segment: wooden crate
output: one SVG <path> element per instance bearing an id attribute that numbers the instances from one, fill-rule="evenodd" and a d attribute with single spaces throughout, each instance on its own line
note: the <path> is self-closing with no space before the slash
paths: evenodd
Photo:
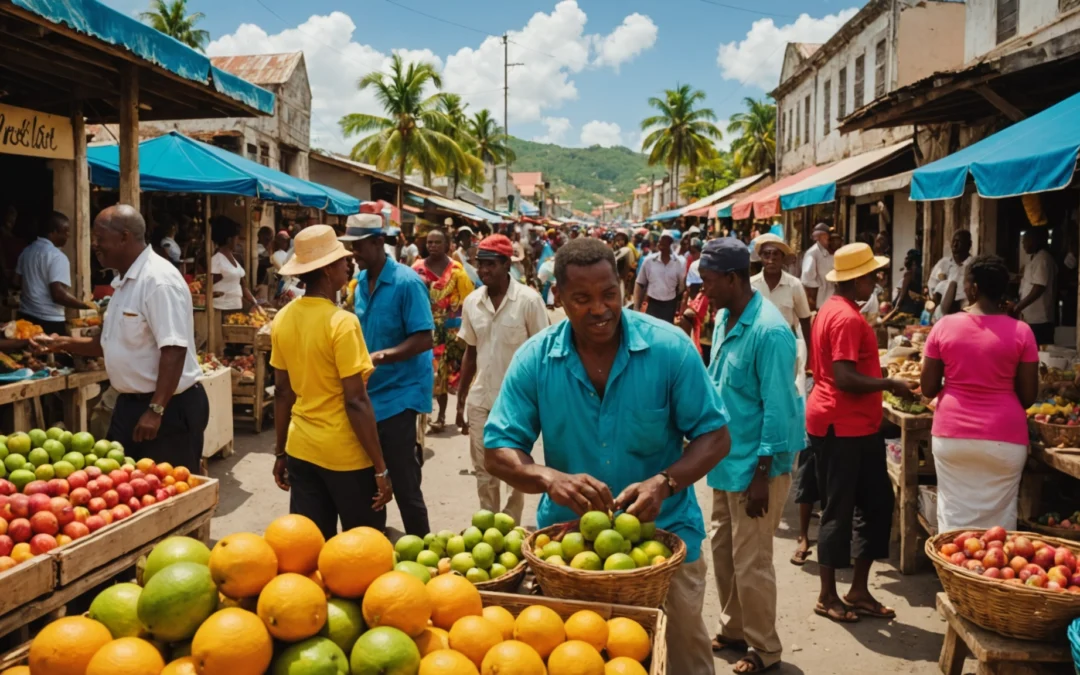
<path id="1" fill-rule="evenodd" d="M 234 325 L 223 324 L 221 327 L 222 340 L 226 343 L 254 344 L 258 328 L 254 326 Z"/>
<path id="2" fill-rule="evenodd" d="M 204 435 L 204 446 L 202 452 L 204 458 L 212 457 L 220 452 L 226 457 L 231 454 L 233 443 L 233 400 L 232 373 L 231 369 L 222 369 L 200 377 L 199 381 L 205 389 L 209 402 L 210 417 Z"/>
<path id="3" fill-rule="evenodd" d="M 516 617 L 521 611 L 530 606 L 537 605 L 548 607 L 556 612 L 564 621 L 576 612 L 583 610 L 592 610 L 606 620 L 617 617 L 623 617 L 635 620 L 648 632 L 652 645 L 648 665 L 648 675 L 667 675 L 666 616 L 661 609 L 637 607 L 595 602 L 557 599 L 539 596 L 489 592 L 480 591 L 484 606 L 500 606 L 505 608 Z"/>
<path id="4" fill-rule="evenodd" d="M 0 572 L 0 606 L 0 616 L 17 609 L 40 596 L 48 594 L 54 589 L 56 582 L 55 559 L 46 553 L 16 566 L 4 572 Z"/>
<path id="5" fill-rule="evenodd" d="M 138 511 L 130 517 L 101 529 L 92 535 L 51 551 L 56 564 L 56 581 L 58 587 L 69 585 L 96 569 L 171 532 L 181 525 L 204 513 L 213 512 L 218 502 L 219 483 L 216 479 L 195 476 L 193 480 L 197 485 L 187 492 L 155 505 Z"/>

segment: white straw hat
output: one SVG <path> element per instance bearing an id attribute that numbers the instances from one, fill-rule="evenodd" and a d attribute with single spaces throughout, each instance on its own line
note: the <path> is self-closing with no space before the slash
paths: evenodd
<path id="1" fill-rule="evenodd" d="M 325 267 L 338 260 L 352 255 L 338 239 L 334 229 L 328 225 L 314 225 L 303 230 L 294 239 L 294 255 L 282 267 L 279 273 L 283 276 L 299 276 L 311 271 Z"/>

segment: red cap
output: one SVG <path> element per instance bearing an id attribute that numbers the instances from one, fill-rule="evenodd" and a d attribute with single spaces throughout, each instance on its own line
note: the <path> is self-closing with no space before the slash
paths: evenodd
<path id="1" fill-rule="evenodd" d="M 494 234 L 485 238 L 479 243 L 478 250 L 478 256 L 481 256 L 483 252 L 490 252 L 508 258 L 513 257 L 513 246 L 509 238 L 501 234 Z"/>

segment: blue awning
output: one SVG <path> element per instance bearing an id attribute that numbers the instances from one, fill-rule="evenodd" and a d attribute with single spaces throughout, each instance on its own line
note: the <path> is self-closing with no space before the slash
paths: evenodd
<path id="1" fill-rule="evenodd" d="M 1080 93 L 953 154 L 914 170 L 911 183 L 911 200 L 924 201 L 957 198 L 963 194 L 968 174 L 972 176 L 979 195 L 986 198 L 1000 198 L 1063 189 L 1072 181 L 1080 151 Z"/>
<path id="2" fill-rule="evenodd" d="M 462 216 L 475 221 L 480 221 L 492 223 L 502 223 L 502 217 L 484 210 L 472 204 L 459 199 L 443 197 L 434 195 L 428 195 L 424 198 L 439 208 L 457 213 Z"/>
<path id="3" fill-rule="evenodd" d="M 659 213 L 647 217 L 646 221 L 656 221 L 673 220 L 681 216 L 683 209 L 679 208 Z"/>
<path id="4" fill-rule="evenodd" d="M 121 48 L 182 78 L 206 85 L 213 83 L 215 90 L 267 114 L 274 113 L 274 97 L 272 93 L 242 79 L 212 67 L 210 59 L 205 55 L 117 10 L 108 7 L 95 0 L 10 0 L 15 6 L 41 17 L 52 23 L 64 25 L 76 31 Z"/>
<path id="5" fill-rule="evenodd" d="M 519 212 L 524 215 L 529 216 L 535 216 L 539 215 L 539 209 L 531 203 L 523 199 L 519 200 Z"/>
<path id="6" fill-rule="evenodd" d="M 786 211 L 835 201 L 837 184 L 849 180 L 854 176 L 872 167 L 888 160 L 910 149 L 913 141 L 909 139 L 893 145 L 873 150 L 838 161 L 786 188 L 779 192 L 780 203 L 782 210 Z"/>
<path id="7" fill-rule="evenodd" d="M 145 191 L 184 192 L 188 193 L 244 195 L 275 202 L 296 204 L 325 210 L 332 215 L 351 215 L 359 212 L 360 201 L 340 191 L 299 179 L 249 160 L 221 148 L 191 139 L 174 130 L 166 135 L 139 143 L 140 188 Z M 119 151 L 117 145 L 93 146 L 88 149 L 91 184 L 114 189 L 119 186 Z"/>

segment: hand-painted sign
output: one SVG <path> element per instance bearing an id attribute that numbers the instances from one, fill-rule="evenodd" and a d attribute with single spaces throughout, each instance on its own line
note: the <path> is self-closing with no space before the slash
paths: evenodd
<path id="1" fill-rule="evenodd" d="M 0 104 L 0 154 L 13 154 L 58 159 L 74 159 L 73 133 L 70 118 L 43 113 L 23 108 Z"/>

